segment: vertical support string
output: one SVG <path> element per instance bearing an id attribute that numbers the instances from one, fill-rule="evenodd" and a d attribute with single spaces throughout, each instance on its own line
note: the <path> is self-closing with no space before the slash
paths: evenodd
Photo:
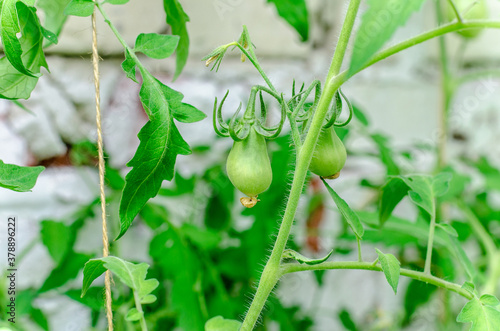
<path id="1" fill-rule="evenodd" d="M 107 230 L 106 211 L 105 182 L 104 181 L 105 167 L 103 149 L 103 144 L 101 120 L 100 97 L 99 65 L 98 67 L 99 58 L 97 46 L 96 11 L 94 7 L 94 11 L 92 15 L 92 58 L 94 79 L 95 91 L 96 113 L 97 140 L 98 152 L 99 177 L 100 189 L 100 195 L 102 215 L 102 229 L 103 251 L 103 257 L 107 257 L 109 254 L 109 243 Z M 113 331 L 113 320 L 110 271 L 108 270 L 105 274 L 105 287 L 106 309 L 106 313 L 108 324 L 108 330 Z"/>

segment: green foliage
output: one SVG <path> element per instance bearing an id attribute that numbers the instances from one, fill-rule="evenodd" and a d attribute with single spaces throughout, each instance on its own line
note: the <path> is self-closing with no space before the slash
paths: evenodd
<path id="1" fill-rule="evenodd" d="M 163 35 L 154 33 L 150 33 L 146 34 L 142 33 L 136 39 L 134 51 L 141 52 L 151 58 L 156 59 L 163 59 L 168 57 L 172 55 L 177 47 L 179 42 L 179 36 L 171 35 Z"/>
<path id="2" fill-rule="evenodd" d="M 0 14 L 0 34 L 6 55 L 0 59 L 0 98 L 11 99 L 28 98 L 37 83 L 41 67 L 48 68 L 42 48 L 43 38 L 42 28 L 38 19 L 35 8 L 27 5 L 23 2 L 18 0 L 9 0 L 2 3 Z M 23 35 L 19 38 L 16 36 L 19 31 Z"/>
<path id="3" fill-rule="evenodd" d="M 174 76 L 174 81 L 180 75 L 187 61 L 188 56 L 189 52 L 189 37 L 186 24 L 189 22 L 189 17 L 184 11 L 181 5 L 178 0 L 163 0 L 164 5 L 164 9 L 167 16 L 166 19 L 167 24 L 171 26 L 173 35 L 176 35 L 180 37 L 176 53 L 176 68 Z"/>
<path id="4" fill-rule="evenodd" d="M 111 271 L 116 276 L 126 285 L 132 289 L 137 295 L 140 304 L 151 303 L 157 299 L 150 293 L 158 287 L 159 283 L 156 279 L 146 279 L 146 276 L 149 265 L 145 263 L 134 264 L 114 256 L 109 256 L 101 258 L 89 260 L 85 265 L 83 273 L 84 277 L 82 291 L 82 297 L 85 295 L 93 281 L 107 270 Z"/>
<path id="5" fill-rule="evenodd" d="M 75 16 L 86 17 L 92 15 L 92 14 L 94 10 L 94 1 L 92 0 L 71 0 L 71 1 L 66 7 L 64 11 L 65 16 L 66 15 L 70 15 Z"/>
<path id="6" fill-rule="evenodd" d="M 333 200 L 337 206 L 342 215 L 345 219 L 355 234 L 359 238 L 363 238 L 364 230 L 358 216 L 338 194 L 328 185 L 324 179 L 322 179 L 323 182 Z"/>
<path id="7" fill-rule="evenodd" d="M 241 326 L 241 322 L 234 320 L 229 320 L 225 319 L 221 316 L 216 316 L 207 321 L 205 325 L 205 331 L 237 331 L 239 330 Z"/>
<path id="8" fill-rule="evenodd" d="M 419 10 L 425 0 L 368 0 L 369 7 L 363 15 L 360 26 L 356 34 L 352 56 L 348 75 L 352 75 L 364 67 L 371 58 L 392 36 L 399 26 L 404 25 L 412 13 Z"/>
<path id="9" fill-rule="evenodd" d="M 378 258 L 385 276 L 388 282 L 393 289 L 395 294 L 397 294 L 397 289 L 399 281 L 400 273 L 400 263 L 394 255 L 390 254 L 385 254 L 378 249 L 376 249 L 378 256 Z"/>
<path id="10" fill-rule="evenodd" d="M 44 23 L 44 27 L 48 30 L 54 32 L 57 37 L 60 34 L 67 17 L 64 13 L 65 8 L 67 7 L 71 0 L 38 0 L 36 5 L 44 11 L 45 16 Z"/>
<path id="11" fill-rule="evenodd" d="M 472 323 L 470 330 L 473 331 L 491 331 L 500 329 L 500 319 L 499 300 L 495 297 L 486 293 L 479 298 L 475 297 L 464 306 L 457 318 L 457 322 L 468 323 Z"/>
<path id="12" fill-rule="evenodd" d="M 309 37 L 309 23 L 307 5 L 305 0 L 267 0 L 275 5 L 279 15 L 284 19 L 294 28 L 301 38 L 301 41 L 307 41 Z"/>
<path id="13" fill-rule="evenodd" d="M 29 192 L 34 186 L 39 175 L 45 168 L 41 166 L 35 167 L 24 167 L 11 164 L 6 164 L 0 160 L 0 187 L 12 190 L 18 192 Z"/>
<path id="14" fill-rule="evenodd" d="M 140 131 L 138 136 L 141 142 L 133 158 L 127 165 L 134 168 L 127 175 L 120 206 L 120 215 L 121 225 L 119 239 L 127 230 L 136 216 L 149 199 L 156 196 L 163 180 L 169 180 L 173 179 L 175 161 L 178 154 L 187 155 L 191 153 L 189 146 L 183 139 L 175 125 L 172 119 L 176 116 L 172 109 L 186 105 L 181 102 L 183 95 L 161 83 L 148 72 L 143 69 L 141 72 L 143 79 L 140 95 L 141 101 L 150 119 Z M 185 107 L 183 109 L 192 110 L 192 108 Z"/>

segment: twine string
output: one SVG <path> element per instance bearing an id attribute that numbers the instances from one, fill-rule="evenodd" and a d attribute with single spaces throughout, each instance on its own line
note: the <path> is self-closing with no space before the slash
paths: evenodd
<path id="1" fill-rule="evenodd" d="M 98 156 L 99 179 L 100 187 L 100 194 L 102 218 L 102 230 L 103 252 L 103 257 L 107 257 L 109 254 L 109 242 L 107 229 L 106 212 L 106 208 L 105 185 L 104 180 L 105 168 L 103 146 L 100 101 L 100 92 L 99 69 L 99 58 L 97 46 L 96 11 L 94 7 L 94 11 L 92 15 L 92 59 L 94 79 L 95 91 L 96 115 L 97 136 Z M 105 274 L 105 289 L 106 313 L 109 331 L 113 331 L 113 320 L 110 271 L 108 270 Z"/>

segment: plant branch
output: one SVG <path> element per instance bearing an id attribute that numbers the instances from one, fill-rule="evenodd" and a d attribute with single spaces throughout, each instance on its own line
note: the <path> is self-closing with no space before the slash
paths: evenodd
<path id="1" fill-rule="evenodd" d="M 287 263 L 282 265 L 281 270 L 282 275 L 290 273 L 302 271 L 319 270 L 351 269 L 367 270 L 383 272 L 382 268 L 379 264 L 375 264 L 372 262 L 365 262 L 344 261 L 340 262 L 325 262 L 315 265 L 310 265 L 294 263 Z M 473 294 L 464 289 L 458 284 L 449 282 L 440 278 L 428 274 L 423 272 L 402 268 L 400 270 L 401 275 L 446 289 L 457 293 L 469 300 L 473 298 Z"/>
<path id="2" fill-rule="evenodd" d="M 340 70 L 356 16 L 361 0 L 351 0 L 341 33 L 340 39 L 335 51 L 327 78 L 327 82 L 322 94 L 310 128 L 303 145 L 297 157 L 299 161 L 295 170 L 292 186 L 283 218 L 276 241 L 271 254 L 264 269 L 254 298 L 241 327 L 242 331 L 248 331 L 252 330 L 269 295 L 272 290 L 281 276 L 279 270 L 281 257 L 286 246 L 305 181 L 309 164 L 311 161 L 314 149 L 331 101 L 335 92 L 342 84 L 342 80 L 338 78 L 337 74 Z"/>
<path id="3" fill-rule="evenodd" d="M 393 55 L 411 47 L 445 34 L 465 29 L 474 28 L 489 28 L 500 29 L 500 21 L 492 20 L 469 20 L 463 23 L 457 22 L 446 24 L 401 42 L 393 46 L 387 48 L 379 52 L 375 55 L 372 58 L 367 64 L 353 74 L 357 73 Z M 348 69 L 340 74 L 347 80 L 347 75 Z"/>

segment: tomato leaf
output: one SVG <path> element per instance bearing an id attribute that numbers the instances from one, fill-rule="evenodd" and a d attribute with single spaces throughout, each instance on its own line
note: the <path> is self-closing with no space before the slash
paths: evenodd
<path id="1" fill-rule="evenodd" d="M 70 250 L 73 243 L 72 240 L 72 232 L 70 227 L 61 222 L 52 221 L 48 220 L 41 221 L 41 228 L 40 233 L 42 242 L 46 247 L 50 255 L 56 264 L 59 265 L 69 250 Z"/>
<path id="2" fill-rule="evenodd" d="M 302 264 L 314 265 L 319 264 L 326 261 L 332 254 L 334 250 L 330 251 L 325 257 L 318 259 L 312 259 L 308 258 L 293 250 L 289 249 L 288 249 L 283 252 L 283 258 L 288 259 L 293 259 Z"/>
<path id="3" fill-rule="evenodd" d="M 500 311 L 498 305 L 498 299 L 490 295 L 484 295 L 479 298 L 475 297 L 468 302 L 463 308 L 457 318 L 457 322 L 468 323 L 472 323 L 470 330 L 473 331 L 495 331 L 500 330 Z"/>
<path id="4" fill-rule="evenodd" d="M 0 159 L 0 187 L 6 188 L 14 191 L 21 192 L 29 192 L 34 186 L 39 175 L 45 168 L 41 166 L 33 167 L 24 167 L 11 164 L 6 164 Z"/>
<path id="5" fill-rule="evenodd" d="M 146 276 L 149 265 L 145 263 L 135 264 L 114 256 L 109 256 L 101 258 L 89 260 L 85 265 L 84 270 L 84 276 L 82 290 L 82 297 L 84 296 L 89 287 L 95 279 L 101 275 L 107 270 L 111 271 L 116 276 L 126 285 L 132 289 L 139 297 L 141 301 L 149 295 L 152 291 L 158 287 L 159 283 L 156 279 L 146 279 Z"/>
<path id="6" fill-rule="evenodd" d="M 68 17 L 64 14 L 65 7 L 69 4 L 71 0 L 37 0 L 37 7 L 41 8 L 44 12 L 45 16 L 44 23 L 44 27 L 48 30 L 53 32 L 57 37 L 61 32 L 62 28 L 64 24 Z"/>
<path id="7" fill-rule="evenodd" d="M 121 65 L 123 70 L 126 74 L 127 77 L 137 83 L 138 83 L 136 76 L 136 70 L 137 66 L 135 60 L 132 58 L 128 49 L 125 49 L 124 53 L 125 55 L 125 59 L 122 63 Z"/>
<path id="8" fill-rule="evenodd" d="M 207 115 L 199 110 L 193 106 L 185 103 L 183 103 L 172 109 L 172 114 L 176 120 L 180 122 L 187 123 L 191 123 L 200 121 L 207 117 Z"/>
<path id="9" fill-rule="evenodd" d="M 394 255 L 390 254 L 385 254 L 378 249 L 376 249 L 377 255 L 378 253 L 378 258 L 385 276 L 389 284 L 393 289 L 394 293 L 397 294 L 397 289 L 399 281 L 400 273 L 400 263 Z"/>
<path id="10" fill-rule="evenodd" d="M 187 22 L 189 22 L 189 17 L 184 11 L 180 3 L 176 0 L 164 0 L 164 9 L 167 16 L 166 21 L 171 26 L 172 30 L 172 34 L 180 37 L 176 51 L 176 68 L 174 76 L 174 80 L 177 79 L 186 64 L 189 52 L 189 37 L 186 25 Z"/>
<path id="11" fill-rule="evenodd" d="M 7 56 L 0 59 L 0 98 L 11 99 L 17 99 L 21 98 L 28 99 L 37 82 L 40 75 L 40 69 L 42 66 L 48 69 L 42 47 L 43 39 L 40 23 L 36 14 L 36 8 L 27 6 L 21 1 L 17 2 L 13 8 L 12 1 L 3 4 L 2 9 L 3 15 L 7 15 L 7 9 L 10 17 L 6 18 L 2 18 L 1 34 Z M 17 30 L 14 23 L 18 23 L 20 27 L 21 37 L 17 43 L 10 34 Z M 5 30 L 3 19 L 7 25 Z"/>
<path id="12" fill-rule="evenodd" d="M 64 15 L 69 15 L 83 17 L 91 16 L 94 10 L 94 4 L 93 0 L 72 0 L 66 7 L 64 11 Z"/>
<path id="13" fill-rule="evenodd" d="M 217 316 L 208 320 L 205 325 L 205 331 L 237 331 L 241 328 L 242 323 L 238 321 L 229 319 L 225 319 L 221 316 Z"/>
<path id="14" fill-rule="evenodd" d="M 156 59 L 163 59 L 168 57 L 172 55 L 177 47 L 179 42 L 180 37 L 176 35 L 165 35 L 153 33 L 146 34 L 142 33 L 137 37 L 135 44 L 135 51 L 140 52 L 151 58 Z"/>
<path id="15" fill-rule="evenodd" d="M 395 208 L 399 203 L 407 194 L 409 189 L 405 182 L 401 178 L 397 177 L 393 177 L 381 188 L 381 196 L 379 210 L 379 226 L 382 227 L 387 220 L 391 215 Z"/>
<path id="16" fill-rule="evenodd" d="M 355 38 L 353 51 L 348 76 L 351 76 L 364 67 L 370 59 L 392 36 L 399 26 L 404 25 L 412 13 L 419 10 L 425 0 L 368 0 L 369 7 L 363 15 L 360 26 Z"/>
<path id="17" fill-rule="evenodd" d="M 338 208 L 341 213 L 346 220 L 349 225 L 358 238 L 362 238 L 364 231 L 363 227 L 357 215 L 339 195 L 328 185 L 324 179 L 322 179 L 324 184 Z"/>
<path id="18" fill-rule="evenodd" d="M 136 216 L 149 199 L 157 195 L 164 179 L 169 181 L 173 178 L 175 161 L 178 154 L 187 155 L 191 153 L 189 145 L 185 142 L 175 126 L 172 116 L 172 108 L 181 105 L 182 94 L 166 86 L 152 76 L 149 72 L 142 70 L 143 82 L 140 92 L 140 99 L 150 119 L 138 134 L 140 144 L 134 156 L 127 165 L 133 167 L 126 177 L 126 182 L 121 199 L 119 212 L 121 224 L 121 228 L 117 239 L 121 237 L 127 230 Z"/>
<path id="19" fill-rule="evenodd" d="M 279 15 L 289 23 L 297 32 L 300 36 L 302 41 L 304 42 L 308 40 L 309 32 L 308 10 L 305 0 L 268 0 L 269 3 L 273 3 L 275 5 Z"/>

